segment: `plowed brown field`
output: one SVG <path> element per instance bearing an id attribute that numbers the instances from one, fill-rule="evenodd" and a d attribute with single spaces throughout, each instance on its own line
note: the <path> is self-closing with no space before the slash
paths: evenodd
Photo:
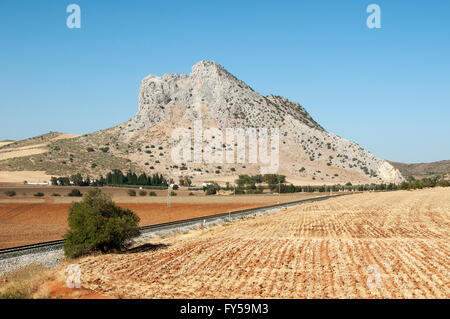
<path id="1" fill-rule="evenodd" d="M 18 198 L 0 200 L 0 249 L 41 242 L 61 239 L 67 230 L 67 223 L 68 211 L 70 206 L 69 202 L 74 198 L 58 197 L 54 199 Z M 147 197 L 123 198 L 131 202 L 118 203 L 119 206 L 131 209 L 141 218 L 140 226 L 150 225 L 222 213 L 238 210 L 276 204 L 279 196 L 261 195 L 243 196 L 182 196 L 172 199 L 172 206 L 168 209 L 165 197 Z M 299 200 L 312 197 L 320 196 L 323 194 L 299 194 L 279 197 L 281 202 Z M 61 203 L 57 201 L 67 201 Z"/>
<path id="2" fill-rule="evenodd" d="M 153 250 L 127 254 L 112 254 L 82 258 L 78 262 L 82 271 L 82 286 L 101 294 L 115 297 L 174 298 L 421 298 L 450 298 L 449 258 L 450 254 L 450 189 L 430 189 L 410 192 L 369 193 L 347 196 L 316 203 L 303 204 L 272 215 L 251 218 L 235 223 L 158 240 L 154 238 L 151 243 L 163 247 Z"/>

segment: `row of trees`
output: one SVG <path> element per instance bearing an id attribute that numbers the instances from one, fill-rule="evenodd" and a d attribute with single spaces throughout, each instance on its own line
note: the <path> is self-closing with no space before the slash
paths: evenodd
<path id="1" fill-rule="evenodd" d="M 148 175 L 145 173 L 140 174 L 138 177 L 136 173 L 130 172 L 129 170 L 125 176 L 120 170 L 115 170 L 106 175 L 106 185 L 130 185 L 153 186 L 167 186 L 168 184 L 167 180 L 163 176 L 162 174 L 158 174 Z"/>
<path id="2" fill-rule="evenodd" d="M 266 188 L 273 192 L 287 193 L 306 192 L 329 192 L 352 191 L 383 191 L 406 190 L 427 188 L 439 186 L 440 187 L 450 187 L 450 181 L 437 178 L 425 178 L 421 180 L 414 180 L 410 182 L 403 182 L 399 184 L 390 183 L 357 185 L 352 185 L 350 182 L 344 185 L 339 184 L 333 185 L 319 185 L 313 186 L 309 185 L 303 186 L 296 186 L 292 184 L 286 184 L 285 175 L 268 174 L 266 175 L 257 175 L 253 176 L 245 175 L 240 175 L 236 182 L 236 187 L 227 182 L 227 185 L 222 189 L 232 191 L 236 194 L 262 194 Z M 211 183 L 203 188 L 207 195 L 215 194 L 222 188 L 216 183 Z M 260 185 L 266 182 L 267 185 Z M 256 186 L 256 183 L 261 184 Z"/>
<path id="3" fill-rule="evenodd" d="M 286 175 L 271 174 L 267 174 L 261 175 L 261 174 L 250 176 L 245 174 L 241 174 L 237 180 L 235 181 L 237 186 L 240 188 L 253 189 L 257 189 L 256 184 L 265 183 L 271 188 L 275 188 L 278 184 L 286 182 Z"/>
<path id="4" fill-rule="evenodd" d="M 54 185 L 68 186 L 72 185 L 79 186 L 94 186 L 117 185 L 127 185 L 150 186 L 167 186 L 168 182 L 167 181 L 162 174 L 156 174 L 148 175 L 145 173 L 138 175 L 136 173 L 129 171 L 125 174 L 120 170 L 114 170 L 108 173 L 105 179 L 102 175 L 97 179 L 91 179 L 88 175 L 85 179 L 81 174 L 75 174 L 69 177 L 51 177 L 51 183 Z"/>
<path id="5" fill-rule="evenodd" d="M 417 180 L 413 182 L 403 182 L 400 184 L 395 184 L 391 183 L 387 184 L 376 184 L 354 185 L 350 183 L 343 185 L 338 184 L 336 185 L 307 186 L 298 186 L 283 184 L 281 184 L 280 191 L 282 193 L 307 192 L 327 192 L 334 191 L 332 192 L 347 191 L 383 191 L 406 190 L 418 189 L 434 187 L 440 186 L 441 187 L 450 187 L 450 181 L 446 180 L 442 180 L 425 178 L 421 180 Z"/>

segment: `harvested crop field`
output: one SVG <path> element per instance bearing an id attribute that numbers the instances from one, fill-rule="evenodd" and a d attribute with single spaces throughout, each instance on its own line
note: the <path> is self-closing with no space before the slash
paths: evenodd
<path id="1" fill-rule="evenodd" d="M 14 197 L 0 200 L 0 249 L 59 239 L 65 234 L 67 227 L 68 210 L 74 198 L 58 197 L 53 199 L 45 198 L 18 198 Z M 118 202 L 118 205 L 130 209 L 138 214 L 141 219 L 140 226 L 149 225 L 211 215 L 231 211 L 275 204 L 278 198 L 277 196 L 254 195 L 250 196 L 204 196 L 193 197 L 189 196 L 173 198 L 170 209 L 167 207 L 166 198 L 162 197 L 129 198 L 127 202 Z M 300 194 L 296 196 L 281 196 L 281 201 L 291 201 L 318 196 L 318 194 Z"/>
<path id="2" fill-rule="evenodd" d="M 86 257 L 78 260 L 82 273 L 82 286 L 102 295 L 115 297 L 174 298 L 400 298 L 450 298 L 449 260 L 450 254 L 450 190 L 437 188 L 425 190 L 359 194 L 296 206 L 274 214 L 244 220 L 230 224 L 161 239 L 153 239 L 141 252 L 125 254 L 113 254 Z"/>

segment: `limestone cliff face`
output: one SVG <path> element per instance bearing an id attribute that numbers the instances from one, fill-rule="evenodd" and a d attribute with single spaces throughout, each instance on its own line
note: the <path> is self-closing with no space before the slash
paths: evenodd
<path id="1" fill-rule="evenodd" d="M 169 147 L 168 137 L 171 128 L 180 126 L 190 127 L 195 120 L 202 120 L 204 124 L 222 128 L 279 128 L 281 137 L 280 146 L 280 173 L 290 176 L 297 176 L 301 179 L 311 177 L 318 181 L 330 182 L 334 181 L 357 180 L 364 182 L 402 182 L 403 178 L 399 171 L 387 162 L 374 156 L 369 152 L 355 143 L 327 132 L 308 113 L 301 105 L 279 96 L 263 96 L 225 70 L 222 66 L 210 61 L 200 61 L 192 67 L 192 71 L 189 75 L 181 74 L 166 74 L 161 77 L 150 75 L 143 79 L 140 86 L 137 113 L 131 120 L 120 126 L 122 136 L 126 139 L 139 141 L 141 136 Z M 167 158 L 161 158 L 162 165 L 171 161 Z M 162 130 L 168 130 L 163 134 L 158 134 Z M 188 172 L 192 172 L 188 164 Z"/>

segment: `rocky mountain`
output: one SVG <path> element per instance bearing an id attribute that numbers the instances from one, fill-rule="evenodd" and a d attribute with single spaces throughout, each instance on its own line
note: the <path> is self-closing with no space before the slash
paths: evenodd
<path id="1" fill-rule="evenodd" d="M 210 61 L 201 61 L 193 66 L 190 74 L 165 74 L 161 76 L 149 75 L 142 80 L 139 91 L 137 114 L 130 120 L 113 128 L 70 139 L 55 141 L 49 144 L 50 152 L 19 160 L 0 161 L 0 169 L 30 169 L 29 162 L 34 163 L 33 169 L 45 169 L 48 174 L 59 174 L 75 171 L 83 167 L 85 172 L 93 175 L 115 168 L 159 172 L 174 176 L 189 175 L 198 180 L 232 180 L 239 174 L 256 174 L 261 172 L 262 162 L 250 162 L 250 151 L 254 150 L 251 145 L 251 127 L 255 130 L 257 137 L 270 137 L 278 131 L 280 143 L 267 145 L 266 154 L 277 151 L 279 155 L 278 173 L 288 176 L 288 180 L 298 184 L 345 183 L 391 182 L 398 183 L 404 180 L 402 174 L 385 160 L 376 157 L 357 144 L 328 132 L 314 120 L 302 106 L 283 97 L 271 95 L 263 96 L 225 70 L 222 66 Z M 179 142 L 173 138 L 174 130 L 180 129 L 194 139 L 198 130 L 198 123 L 201 123 L 201 133 L 210 128 L 223 133 L 223 136 L 211 136 L 208 142 L 203 139 L 199 142 L 205 158 L 205 148 L 214 144 L 213 151 L 223 156 L 223 162 L 208 163 L 196 161 L 195 140 L 188 149 L 195 154 L 186 157 L 184 162 L 174 161 L 173 151 Z M 237 156 L 231 161 L 226 162 L 226 153 L 239 148 L 236 138 L 233 142 L 227 141 L 225 133 L 227 129 L 245 130 L 245 161 L 240 163 Z M 47 165 L 51 161 L 54 165 Z"/>

